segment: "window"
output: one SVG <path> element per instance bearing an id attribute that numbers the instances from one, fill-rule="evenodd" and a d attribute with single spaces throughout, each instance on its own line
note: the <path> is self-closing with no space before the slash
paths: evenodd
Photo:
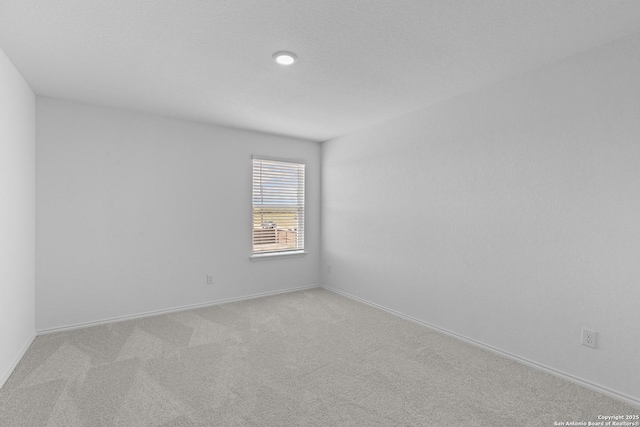
<path id="1" fill-rule="evenodd" d="M 253 220 L 253 255 L 270 254 L 283 254 L 304 251 L 304 200 L 305 178 L 305 164 L 285 161 L 279 161 L 253 157 L 253 185 L 252 198 Z"/>

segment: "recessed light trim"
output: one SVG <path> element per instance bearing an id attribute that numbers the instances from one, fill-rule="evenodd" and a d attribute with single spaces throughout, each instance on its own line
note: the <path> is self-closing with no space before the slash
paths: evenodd
<path id="1" fill-rule="evenodd" d="M 278 51 L 273 54 L 272 57 L 275 61 L 277 64 L 288 66 L 286 65 L 291 65 L 297 61 L 297 55 L 291 52 L 285 51 Z"/>

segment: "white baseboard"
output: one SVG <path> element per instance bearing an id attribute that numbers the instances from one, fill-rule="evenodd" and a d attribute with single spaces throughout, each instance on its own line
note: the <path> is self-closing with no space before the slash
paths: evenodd
<path id="1" fill-rule="evenodd" d="M 0 389 L 2 388 L 26 352 L 33 342 L 36 337 L 35 331 L 27 341 L 19 353 L 16 357 L 13 362 L 3 374 L 0 378 Z"/>
<path id="2" fill-rule="evenodd" d="M 355 296 L 333 288 L 323 285 L 322 288 L 335 293 L 377 308 L 402 318 L 422 325 L 436 331 L 492 352 L 499 355 L 571 382 L 629 404 L 640 408 L 640 399 L 625 394 L 555 369 L 528 359 L 524 358 L 453 332 L 420 320 L 380 305 Z"/>
<path id="3" fill-rule="evenodd" d="M 227 303 L 264 297 L 274 295 L 311 289 L 317 288 L 321 285 L 313 285 L 311 286 L 299 287 L 282 290 L 274 291 L 243 296 L 195 304 L 180 306 L 167 309 L 152 311 L 130 315 L 103 319 L 96 321 L 67 325 L 59 327 L 50 328 L 39 330 L 36 333 L 40 335 L 71 330 L 112 323 L 171 313 L 197 308 L 205 307 Z"/>

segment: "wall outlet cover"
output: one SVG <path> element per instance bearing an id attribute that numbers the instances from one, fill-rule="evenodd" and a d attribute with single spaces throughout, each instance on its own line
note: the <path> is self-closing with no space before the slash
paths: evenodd
<path id="1" fill-rule="evenodd" d="M 588 347 L 595 348 L 596 348 L 596 346 L 597 332 L 584 328 L 582 329 L 581 344 L 586 346 Z"/>

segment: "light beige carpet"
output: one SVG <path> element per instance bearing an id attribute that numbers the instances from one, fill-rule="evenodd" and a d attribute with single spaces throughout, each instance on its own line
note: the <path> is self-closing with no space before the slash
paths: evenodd
<path id="1" fill-rule="evenodd" d="M 165 426 L 554 426 L 554 422 L 596 421 L 599 414 L 634 414 L 640 411 L 615 400 L 432 331 L 427 328 L 321 289 L 314 289 L 40 336 L 39 335 L 0 392 L 0 426 Z"/>

